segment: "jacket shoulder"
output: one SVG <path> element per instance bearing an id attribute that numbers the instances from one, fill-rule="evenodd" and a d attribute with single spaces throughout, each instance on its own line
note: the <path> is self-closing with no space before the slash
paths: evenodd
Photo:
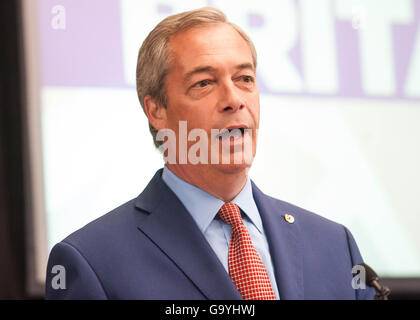
<path id="1" fill-rule="evenodd" d="M 285 213 L 291 214 L 300 225 L 302 229 L 307 227 L 314 228 L 320 231 L 338 231 L 341 233 L 343 233 L 345 227 L 341 224 L 308 210 L 298 206 L 276 198 L 266 195 L 267 199 L 271 202 L 271 204 Z"/>
<path id="2" fill-rule="evenodd" d="M 70 244 L 76 248 L 81 249 L 87 246 L 97 246 L 102 247 L 108 243 L 117 241 L 120 238 L 125 236 L 129 230 L 137 228 L 132 228 L 136 223 L 136 219 L 140 213 L 135 207 L 136 199 L 132 199 L 109 212 L 90 222 L 81 228 L 68 235 L 63 241 Z"/>

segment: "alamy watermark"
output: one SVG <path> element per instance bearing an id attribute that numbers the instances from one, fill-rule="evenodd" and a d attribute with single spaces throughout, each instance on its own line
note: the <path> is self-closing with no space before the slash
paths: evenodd
<path id="1" fill-rule="evenodd" d="M 54 16 L 51 20 L 51 27 L 55 30 L 65 30 L 66 28 L 66 10 L 64 6 L 60 5 L 55 5 L 57 6 L 52 7 L 51 12 Z"/>
<path id="2" fill-rule="evenodd" d="M 253 160 L 253 151 L 254 149 L 253 136 L 257 136 L 258 130 L 245 127 L 241 127 L 218 129 L 211 129 L 209 134 L 206 130 L 199 128 L 191 129 L 188 133 L 187 121 L 179 121 L 178 131 L 178 135 L 171 129 L 163 129 L 159 130 L 156 136 L 156 140 L 163 142 L 158 148 L 163 154 L 165 163 L 174 164 L 233 164 L 251 164 Z M 192 144 L 187 142 L 196 142 Z"/>
<path id="3" fill-rule="evenodd" d="M 56 275 L 54 275 L 51 280 L 51 285 L 54 290 L 60 290 L 58 289 L 65 290 L 66 288 L 66 271 L 64 266 L 60 265 L 54 265 L 52 268 L 51 273 Z"/>
<path id="4" fill-rule="evenodd" d="M 366 272 L 365 267 L 364 267 L 361 265 L 357 265 L 352 267 L 352 274 L 354 275 L 351 282 L 352 288 L 356 290 L 357 289 L 366 289 Z"/>
<path id="5" fill-rule="evenodd" d="M 363 6 L 353 6 L 352 10 L 353 14 L 352 21 L 352 27 L 356 30 L 361 30 L 365 29 L 366 26 L 367 12 L 366 8 Z"/>

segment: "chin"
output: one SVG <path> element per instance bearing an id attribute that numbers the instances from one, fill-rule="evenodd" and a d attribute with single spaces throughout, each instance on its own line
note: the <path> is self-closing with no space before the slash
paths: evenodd
<path id="1" fill-rule="evenodd" d="M 247 173 L 251 166 L 251 164 L 243 162 L 243 163 L 236 164 L 232 162 L 233 163 L 227 164 L 212 164 L 211 166 L 224 173 L 229 174 L 234 174 L 239 173 L 244 171 Z"/>

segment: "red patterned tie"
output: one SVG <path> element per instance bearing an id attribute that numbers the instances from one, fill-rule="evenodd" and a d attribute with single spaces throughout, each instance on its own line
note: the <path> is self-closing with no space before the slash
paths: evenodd
<path id="1" fill-rule="evenodd" d="M 232 234 L 229 247 L 229 253 L 228 257 L 229 263 L 229 272 L 233 282 L 242 296 L 246 300 L 275 300 L 275 295 L 265 268 L 258 254 L 253 246 L 248 232 L 242 220 L 239 208 L 236 204 L 230 203 L 225 203 L 221 208 L 218 213 L 221 219 L 231 226 L 232 230 Z"/>

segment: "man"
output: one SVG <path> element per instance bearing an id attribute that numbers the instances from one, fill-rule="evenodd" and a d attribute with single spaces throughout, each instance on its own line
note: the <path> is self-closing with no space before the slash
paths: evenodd
<path id="1" fill-rule="evenodd" d="M 157 172 L 143 192 L 136 198 L 80 229 L 55 246 L 50 255 L 47 272 L 46 291 L 47 298 L 58 299 L 364 299 L 373 297 L 372 290 L 355 290 L 352 286 L 352 267 L 362 262 L 356 243 L 348 230 L 344 227 L 300 208 L 264 195 L 249 178 L 247 174 L 256 152 L 257 132 L 259 125 L 259 94 L 255 76 L 257 60 L 255 50 L 249 38 L 236 26 L 228 22 L 220 11 L 212 8 L 205 8 L 167 17 L 151 32 L 140 49 L 137 70 L 137 88 L 141 104 L 147 116 L 155 144 L 164 152 L 166 166 Z M 64 267 L 66 279 L 65 288 L 60 288 L 51 270 L 57 265 Z M 193 131 L 198 133 L 200 147 L 195 149 L 198 139 L 190 138 Z M 188 133 L 188 139 L 182 141 L 182 132 Z"/>

